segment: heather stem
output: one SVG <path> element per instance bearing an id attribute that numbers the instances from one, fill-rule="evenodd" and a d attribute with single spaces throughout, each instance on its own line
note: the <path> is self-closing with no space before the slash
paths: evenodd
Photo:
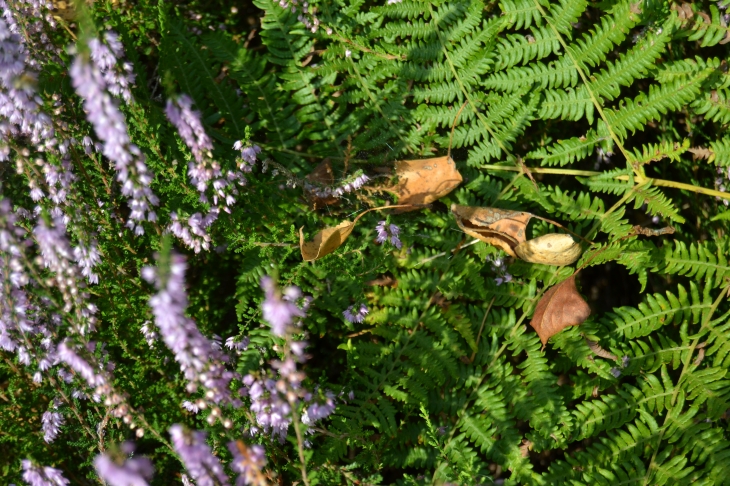
<path id="1" fill-rule="evenodd" d="M 305 457 L 304 456 L 304 443 L 299 422 L 300 420 L 299 415 L 296 409 L 296 402 L 288 397 L 288 399 L 292 412 L 292 420 L 297 438 L 297 445 L 300 462 L 300 468 L 302 476 L 302 480 L 306 486 L 309 486 L 309 482 L 307 474 Z"/>

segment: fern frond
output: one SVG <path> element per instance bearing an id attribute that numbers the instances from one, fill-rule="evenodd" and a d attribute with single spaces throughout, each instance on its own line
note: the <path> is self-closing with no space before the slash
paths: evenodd
<path id="1" fill-rule="evenodd" d="M 497 53 L 494 63 L 494 71 L 500 71 L 521 64 L 525 64 L 531 61 L 544 58 L 552 54 L 556 54 L 560 49 L 560 43 L 554 33 L 548 27 L 542 26 L 541 27 L 532 29 L 531 34 L 526 36 L 517 34 L 509 34 L 504 37 L 500 38 L 498 42 Z"/>
<path id="2" fill-rule="evenodd" d="M 669 388 L 653 375 L 647 375 L 641 390 L 625 383 L 615 394 L 608 395 L 596 400 L 579 403 L 573 413 L 576 426 L 572 439 L 579 440 L 593 436 L 605 430 L 615 429 L 634 419 L 640 407 L 647 407 L 649 411 L 658 413 L 664 410 L 666 402 L 670 400 L 674 392 L 669 381 Z"/>
<path id="3" fill-rule="evenodd" d="M 724 138 L 717 141 L 710 142 L 712 154 L 710 161 L 714 163 L 719 166 L 726 167 L 730 166 L 730 138 Z"/>
<path id="4" fill-rule="evenodd" d="M 693 112 L 699 115 L 703 115 L 706 119 L 725 124 L 730 123 L 730 90 L 726 89 L 717 89 L 709 92 L 702 98 L 696 99 L 690 106 Z"/>
<path id="5" fill-rule="evenodd" d="M 533 23 L 539 26 L 542 22 L 541 15 L 533 0 L 502 0 L 500 3 L 502 14 L 506 19 L 507 23 L 515 29 L 529 28 Z"/>
<path id="6" fill-rule="evenodd" d="M 652 31 L 645 37 L 617 60 L 607 63 L 607 68 L 600 71 L 590 83 L 590 89 L 597 95 L 608 100 L 613 100 L 619 96 L 621 86 L 629 86 L 637 79 L 645 77 L 656 61 L 662 54 L 674 31 L 674 18 L 667 21 L 661 28 Z"/>
<path id="7" fill-rule="evenodd" d="M 639 304 L 637 308 L 629 307 L 621 307 L 606 315 L 605 322 L 615 336 L 623 336 L 626 340 L 649 335 L 665 326 L 679 325 L 685 322 L 699 322 L 702 315 L 712 307 L 712 302 L 707 295 L 701 299 L 698 287 L 694 282 L 690 282 L 690 289 L 689 293 L 682 285 L 678 285 L 676 295 L 668 291 L 665 296 L 661 294 L 648 295 L 643 302 Z"/>
<path id="8" fill-rule="evenodd" d="M 692 41 L 700 41 L 701 47 L 706 47 L 713 46 L 717 44 L 725 44 L 730 41 L 730 30 L 722 18 L 719 10 L 715 5 L 711 4 L 709 5 L 710 15 L 704 12 L 698 12 L 691 25 L 691 30 L 689 33 L 688 39 Z"/>
<path id="9" fill-rule="evenodd" d="M 605 59 L 606 53 L 610 52 L 614 47 L 624 41 L 628 33 L 639 21 L 640 17 L 635 4 L 629 1 L 622 1 L 614 6 L 613 13 L 602 17 L 599 26 L 568 47 L 573 58 L 582 66 L 586 65 L 595 66 L 601 63 Z"/>
<path id="10" fill-rule="evenodd" d="M 712 420 L 718 420 L 730 407 L 730 380 L 726 379 L 727 369 L 713 367 L 697 371 L 693 371 L 684 375 L 683 383 L 688 399 L 693 401 L 693 406 L 700 406 L 707 401 L 707 415 Z"/>
<path id="11" fill-rule="evenodd" d="M 730 265 L 727 258 L 727 251 L 722 247 L 727 245 L 726 241 L 720 240 L 717 245 L 711 242 L 696 243 L 688 245 L 681 241 L 674 241 L 674 247 L 668 244 L 656 250 L 652 258 L 655 263 L 651 271 L 682 275 L 696 279 L 701 279 L 714 288 L 720 286 L 725 278 L 730 275 Z"/>
<path id="12" fill-rule="evenodd" d="M 632 189 L 635 201 L 634 206 L 636 210 L 646 204 L 646 212 L 652 215 L 660 215 L 679 223 L 684 223 L 685 219 L 679 215 L 679 211 L 659 188 L 644 185 L 637 186 Z"/>
<path id="13" fill-rule="evenodd" d="M 632 154 L 629 151 L 629 162 L 633 165 L 642 165 L 668 158 L 672 161 L 676 162 L 680 160 L 680 156 L 689 149 L 689 139 L 684 139 L 682 143 L 676 142 L 666 141 L 655 144 L 648 144 L 635 148 Z"/>
<path id="14" fill-rule="evenodd" d="M 585 158 L 592 153 L 598 143 L 604 139 L 591 129 L 585 136 L 578 137 L 562 140 L 558 140 L 554 143 L 546 147 L 542 147 L 527 154 L 524 158 L 540 160 L 540 166 L 564 166 L 573 164 Z"/>
<path id="15" fill-rule="evenodd" d="M 589 124 L 593 124 L 594 105 L 590 96 L 584 85 L 575 89 L 568 89 L 564 91 L 554 90 L 543 91 L 544 99 L 540 104 L 540 108 L 539 117 L 550 119 L 558 118 L 577 121 L 585 116 Z"/>
<path id="16" fill-rule="evenodd" d="M 605 113 L 609 124 L 621 138 L 626 138 L 629 131 L 634 132 L 641 129 L 650 121 L 655 120 L 670 110 L 678 110 L 691 102 L 698 96 L 703 81 L 710 75 L 710 71 L 702 71 L 697 75 L 684 82 L 676 82 L 670 85 L 651 85 L 648 91 L 648 96 L 642 93 L 634 99 L 621 104 L 615 109 L 606 109 Z"/>

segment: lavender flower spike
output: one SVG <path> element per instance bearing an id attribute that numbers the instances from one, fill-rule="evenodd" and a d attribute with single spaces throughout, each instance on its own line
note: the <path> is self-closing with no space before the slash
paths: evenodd
<path id="1" fill-rule="evenodd" d="M 265 293 L 265 299 L 262 305 L 263 317 L 272 327 L 272 334 L 282 337 L 286 334 L 295 317 L 305 317 L 304 312 L 293 303 L 301 296 L 301 292 L 297 287 L 291 286 L 285 289 L 283 295 L 277 290 L 273 280 L 271 277 L 266 276 L 261 279 L 261 285 Z"/>
<path id="2" fill-rule="evenodd" d="M 203 162 L 206 156 L 213 150 L 213 146 L 202 125 L 200 112 L 196 111 L 192 109 L 192 99 L 188 96 L 184 94 L 179 96 L 174 100 L 168 99 L 165 111 L 167 117 L 177 129 L 179 134 L 183 141 L 191 151 L 195 159 L 199 164 Z"/>
<path id="3" fill-rule="evenodd" d="M 42 430 L 44 433 L 44 440 L 48 443 L 54 442 L 59 432 L 60 428 L 64 423 L 64 418 L 59 412 L 45 411 L 42 417 Z"/>
<path id="4" fill-rule="evenodd" d="M 107 482 L 111 486 L 148 486 L 148 482 L 152 477 L 154 469 L 150 460 L 143 457 L 139 457 L 129 458 L 119 463 L 106 454 L 100 454 L 94 461 L 94 466 L 100 478 Z M 130 442 L 125 442 L 121 447 L 121 451 L 126 455 L 132 454 L 134 450 L 134 445 Z"/>
<path id="5" fill-rule="evenodd" d="M 158 199 L 149 187 L 153 178 L 148 170 L 141 150 L 131 142 L 124 115 L 119 109 L 117 102 L 110 94 L 109 90 L 114 88 L 104 76 L 104 72 L 108 67 L 110 51 L 103 56 L 98 55 L 94 56 L 94 48 L 99 43 L 89 43 L 92 50 L 91 62 L 78 54 L 70 70 L 72 83 L 77 93 L 84 101 L 84 108 L 97 136 L 103 143 L 103 155 L 113 162 L 121 188 L 122 194 L 128 197 L 131 211 L 127 226 L 134 229 L 137 235 L 144 234 L 144 229 L 139 223 L 145 220 L 156 221 L 156 215 L 152 208 L 158 204 Z"/>
<path id="6" fill-rule="evenodd" d="M 35 465 L 29 460 L 24 460 L 21 462 L 23 471 L 22 479 L 30 486 L 66 486 L 70 484 L 68 480 L 63 476 L 60 470 L 49 467 L 44 467 Z"/>
<path id="7" fill-rule="evenodd" d="M 217 457 L 213 455 L 212 451 L 206 443 L 206 434 L 200 431 L 186 432 L 181 425 L 175 424 L 169 428 L 173 446 L 186 468 L 191 477 L 195 480 L 197 486 L 226 486 L 230 484 L 221 464 Z"/>
<path id="8" fill-rule="evenodd" d="M 216 404 L 224 403 L 238 406 L 240 401 L 232 398 L 229 384 L 236 374 L 227 370 L 224 364 L 228 358 L 224 355 L 219 346 L 201 334 L 194 321 L 185 316 L 187 298 L 184 287 L 184 280 L 186 265 L 183 256 L 172 254 L 168 275 L 160 275 L 159 270 L 149 267 L 143 268 L 143 276 L 148 282 L 155 283 L 159 292 L 151 298 L 149 303 L 155 317 L 155 322 L 166 345 L 173 353 L 188 383 L 188 391 L 192 393 L 202 386 L 205 390 L 206 399 Z"/>

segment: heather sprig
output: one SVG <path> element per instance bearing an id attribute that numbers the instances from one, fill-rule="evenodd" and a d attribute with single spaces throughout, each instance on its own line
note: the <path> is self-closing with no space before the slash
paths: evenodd
<path id="1" fill-rule="evenodd" d="M 188 164 L 188 174 L 190 181 L 198 192 L 200 202 L 209 205 L 210 209 L 204 214 L 197 212 L 187 217 L 171 213 L 172 222 L 168 229 L 188 247 L 197 253 L 210 248 L 211 238 L 208 233 L 208 229 L 217 219 L 221 210 L 229 214 L 238 194 L 238 187 L 246 186 L 247 180 L 243 172 L 250 172 L 256 159 L 256 151 L 251 147 L 244 149 L 236 170 L 223 171 L 219 162 L 213 159 L 212 151 L 214 147 L 203 126 L 200 113 L 192 108 L 192 101 L 189 96 L 183 94 L 167 101 L 165 112 L 168 119 L 176 128 L 180 137 L 193 154 L 193 159 Z M 236 146 L 240 146 L 242 142 L 236 142 Z"/>
<path id="2" fill-rule="evenodd" d="M 234 460 L 230 464 L 232 470 L 238 475 L 236 481 L 236 486 L 243 486 L 247 485 L 258 486 L 263 486 L 269 484 L 262 471 L 266 463 L 265 452 L 264 448 L 259 445 L 246 446 L 241 440 L 229 442 L 227 446 Z"/>
<path id="3" fill-rule="evenodd" d="M 240 400 L 232 394 L 229 385 L 238 375 L 228 369 L 229 357 L 222 352 L 220 345 L 202 334 L 194 321 L 185 315 L 188 301 L 185 289 L 185 271 L 187 267 L 183 256 L 173 253 L 169 256 L 169 262 L 156 268 L 146 266 L 142 272 L 144 279 L 156 286 L 158 292 L 150 298 L 149 303 L 155 318 L 155 324 L 163 340 L 179 364 L 182 372 L 188 382 L 187 391 L 192 394 L 202 389 L 204 403 L 212 407 L 207 421 L 213 423 L 220 418 L 225 426 L 231 427 L 230 420 L 221 418 L 220 406 L 225 405 L 236 407 L 240 406 Z"/>
<path id="4" fill-rule="evenodd" d="M 219 459 L 213 454 L 206 442 L 207 433 L 200 431 L 189 431 L 179 424 L 174 424 L 169 430 L 173 446 L 188 472 L 197 486 L 225 486 L 230 484 Z"/>
<path id="5" fill-rule="evenodd" d="M 283 356 L 270 362 L 270 369 L 247 375 L 243 378 L 244 392 L 251 400 L 251 409 L 256 417 L 257 426 L 251 427 L 250 432 L 254 434 L 269 434 L 280 442 L 285 441 L 289 427 L 293 422 L 300 447 L 306 444 L 301 431 L 301 425 L 310 425 L 330 415 L 334 410 L 334 396 L 329 394 L 321 405 L 316 396 L 302 386 L 306 375 L 297 367 L 306 361 L 305 349 L 308 342 L 296 340 L 294 336 L 299 333 L 300 319 L 306 317 L 306 312 L 311 302 L 307 297 L 303 297 L 300 289 L 295 286 L 288 286 L 283 289 L 277 287 L 272 277 L 266 276 L 261 279 L 261 285 L 265 293 L 265 298 L 262 304 L 263 317 L 270 324 L 272 335 L 284 339 Z M 300 307 L 296 304 L 300 300 L 304 301 Z M 305 407 L 301 416 L 299 407 Z"/>
<path id="6" fill-rule="evenodd" d="M 4 14 L 0 19 L 0 162 L 8 160 L 10 152 L 9 141 L 17 137 L 28 137 L 31 143 L 41 150 L 51 148 L 55 143 L 55 133 L 51 119 L 42 109 L 42 101 L 35 91 L 37 73 L 32 70 L 30 59 L 22 38 L 8 21 L 14 17 L 5 4 L 0 6 Z"/>
<path id="7" fill-rule="evenodd" d="M 152 477 L 154 473 L 154 468 L 151 461 L 147 458 L 143 457 L 131 457 L 135 449 L 135 445 L 131 442 L 124 442 L 119 447 L 115 454 L 104 453 L 97 456 L 94 461 L 94 466 L 100 478 L 111 486 L 148 486 L 148 482 Z"/>
<path id="8" fill-rule="evenodd" d="M 393 224 L 389 224 L 385 221 L 380 221 L 376 227 L 377 236 L 376 241 L 381 244 L 387 242 L 388 242 L 392 245 L 398 249 L 402 249 L 402 243 L 398 237 L 400 233 L 400 229 L 397 225 Z"/>
<path id="9" fill-rule="evenodd" d="M 112 75 L 121 48 L 115 33 L 108 33 L 107 41 L 116 46 L 114 49 L 105 47 L 98 38 L 89 40 L 90 56 L 83 53 L 77 54 L 70 70 L 71 80 L 77 94 L 83 99 L 86 116 L 103 145 L 102 154 L 111 161 L 117 174 L 116 178 L 120 185 L 122 194 L 128 198 L 128 203 L 131 211 L 126 225 L 138 235 L 144 234 L 143 221 L 155 222 L 157 218 L 154 208 L 160 202 L 150 187 L 153 177 L 147 167 L 144 154 L 131 140 L 124 115 L 112 95 L 116 93 L 126 96 L 128 78 Z"/>
<path id="10" fill-rule="evenodd" d="M 23 475 L 22 476 L 24 481 L 30 486 L 66 486 L 70 484 L 69 480 L 65 478 L 60 470 L 51 467 L 36 465 L 30 460 L 22 460 Z"/>

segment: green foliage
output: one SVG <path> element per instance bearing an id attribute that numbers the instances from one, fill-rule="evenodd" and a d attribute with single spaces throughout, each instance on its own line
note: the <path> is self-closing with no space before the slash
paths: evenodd
<path id="1" fill-rule="evenodd" d="M 156 484 L 168 484 L 184 470 L 162 441 L 173 422 L 210 432 L 209 444 L 224 462 L 231 460 L 224 444 L 257 426 L 247 397 L 243 409 L 227 411 L 236 427 L 211 426 L 178 405 L 189 396 L 171 354 L 159 343 L 150 350 L 139 329 L 151 316 L 147 301 L 153 290 L 138 275 L 160 249 L 162 231 L 174 212 L 187 215 L 206 207 L 187 179 L 188 150 L 162 115 L 165 99 L 183 92 L 191 97 L 216 145 L 213 154 L 225 171 L 235 166 L 234 140 L 249 140 L 262 148 L 261 163 L 248 177 L 231 214 L 223 214 L 210 230 L 217 251 L 188 254 L 189 312 L 205 335 L 249 337 L 252 342 L 231 363 L 240 374 L 254 373 L 282 355 L 282 345 L 262 319 L 260 278 L 273 274 L 282 285 L 297 285 L 313 299 L 301 331 L 308 342 L 305 387 L 336 393 L 335 414 L 309 429 L 311 448 L 302 451 L 310 484 L 504 484 L 509 485 L 730 484 L 730 303 L 730 241 L 725 192 L 730 186 L 730 88 L 727 11 L 710 2 L 502 0 L 368 2 L 357 0 L 311 3 L 321 24 L 315 34 L 275 0 L 176 5 L 138 1 L 119 9 L 97 2 L 90 13 L 98 26 L 113 23 L 142 73 L 134 90 L 137 103 L 124 108 L 133 136 L 156 175 L 152 187 L 162 198 L 159 232 L 136 238 L 123 227 L 128 210 L 113 180 L 113 168 L 99 155 L 74 154 L 74 207 L 86 214 L 70 238 L 75 242 L 97 231 L 103 256 L 100 284 L 89 288 L 100 313 L 97 339 L 108 346 L 118 383 L 149 423 L 138 450 L 156 462 Z M 44 443 L 38 419 L 64 385 L 38 385 L 13 354 L 4 352 L 0 367 L 0 475 L 20 482 L 19 458 L 29 457 L 64 470 L 80 484 L 91 484 L 93 455 L 133 436 L 121 419 L 108 416 L 104 406 L 74 399 L 57 443 Z M 566 269 L 525 263 L 460 233 L 447 208 L 454 203 L 523 211 L 555 221 L 582 238 L 582 257 Z M 310 237 L 365 210 L 398 202 L 388 190 L 394 161 L 451 154 L 465 182 L 431 206 L 408 212 L 366 213 L 341 247 L 321 260 L 303 263 L 299 250 L 299 227 Z M 573 272 L 594 313 L 584 324 L 564 330 L 543 346 L 529 323 L 540 297 Z M 282 444 L 266 435 L 246 435 L 246 442 L 265 445 L 271 483 L 303 484 L 299 442 L 293 429 Z M 79 140 L 92 133 L 60 63 L 50 63 L 39 76 L 41 93 L 58 93 L 68 111 L 69 131 Z M 364 189 L 313 204 L 304 178 L 325 160 L 333 167 L 333 187 L 362 171 L 372 178 Z M 25 172 L 1 168 L 3 194 L 20 207 L 34 208 L 26 190 L 33 164 Z M 376 242 L 376 223 L 385 220 L 400 227 L 403 249 Z M 365 302 L 370 311 L 363 323 L 343 319 L 345 308 Z M 536 217 L 528 228 L 528 237 L 559 231 Z M 70 43 L 63 30 L 55 41 Z"/>

